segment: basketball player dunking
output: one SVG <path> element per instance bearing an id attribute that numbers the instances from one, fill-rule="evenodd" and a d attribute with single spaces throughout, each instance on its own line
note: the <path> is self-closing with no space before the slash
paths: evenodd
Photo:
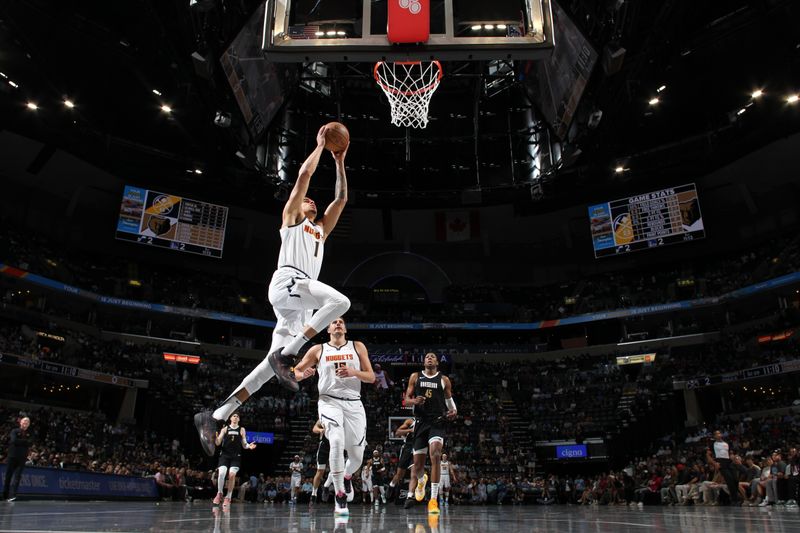
<path id="1" fill-rule="evenodd" d="M 268 296 L 277 319 L 267 357 L 249 374 L 226 400 L 212 413 L 207 411 L 195 414 L 194 420 L 203 448 L 208 455 L 213 455 L 215 447 L 213 437 L 217 424 L 225 419 L 274 375 L 282 386 L 295 392 L 300 389 L 292 368 L 294 357 L 305 344 L 335 318 L 345 313 L 351 304 L 348 298 L 334 289 L 317 280 L 323 260 L 325 241 L 335 227 L 347 201 L 347 185 L 344 161 L 348 149 L 333 154 L 336 168 L 335 198 L 318 220 L 315 201 L 305 196 L 326 143 L 326 125 L 317 134 L 317 146 L 302 165 L 298 178 L 283 210 L 280 234 L 282 243 L 279 253 L 278 266 L 269 285 Z"/>
<path id="2" fill-rule="evenodd" d="M 452 397 L 452 387 L 448 377 L 441 375 L 438 369 L 439 359 L 435 353 L 427 353 L 424 359 L 424 371 L 411 374 L 405 396 L 406 402 L 414 406 L 414 414 L 416 419 L 414 443 L 414 460 L 408 498 L 404 507 L 409 508 L 414 502 L 411 500 L 413 485 L 417 481 L 415 473 L 423 473 L 427 454 L 431 457 L 431 494 L 428 506 L 428 514 L 439 514 L 438 499 L 441 456 L 444 440 L 444 420 L 454 420 L 457 414 L 455 403 Z M 420 482 L 412 494 L 417 501 L 424 499 L 424 481 Z"/>
<path id="3" fill-rule="evenodd" d="M 361 397 L 361 383 L 373 383 L 375 379 L 366 347 L 361 341 L 347 341 L 345 321 L 338 317 L 328 326 L 329 342 L 312 346 L 295 368 L 296 377 L 299 381 L 313 375 L 313 366 L 316 365 L 319 376 L 318 384 L 319 394 L 318 407 L 320 420 L 330 444 L 329 463 L 336 493 L 335 515 L 348 515 L 347 502 L 353 500 L 352 475 L 359 470 L 366 443 L 366 416 Z M 344 453 L 345 449 L 350 459 L 345 463 Z"/>

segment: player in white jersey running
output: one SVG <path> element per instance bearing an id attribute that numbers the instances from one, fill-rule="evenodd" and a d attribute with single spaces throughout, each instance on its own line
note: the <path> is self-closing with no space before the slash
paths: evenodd
<path id="1" fill-rule="evenodd" d="M 361 383 L 373 383 L 375 378 L 366 347 L 361 341 L 347 341 L 345 321 L 341 317 L 332 321 L 328 328 L 330 339 L 328 343 L 316 345 L 310 348 L 302 360 L 295 367 L 296 379 L 301 380 L 314 374 L 307 372 L 317 366 L 319 396 L 318 405 L 319 419 L 324 427 L 330 446 L 329 462 L 336 495 L 335 514 L 348 514 L 347 503 L 353 499 L 351 476 L 358 471 L 366 443 L 366 416 L 361 397 Z M 344 453 L 345 449 L 350 460 L 345 464 Z"/>
<path id="2" fill-rule="evenodd" d="M 449 506 L 449 495 L 451 487 L 451 481 L 457 483 L 458 481 L 455 470 L 448 458 L 447 454 L 443 453 L 441 457 L 440 468 L 440 486 L 442 489 L 445 506 Z"/>
<path id="3" fill-rule="evenodd" d="M 349 298 L 318 280 L 324 252 L 325 241 L 335 227 L 347 201 L 347 185 L 344 161 L 348 149 L 333 153 L 336 169 L 335 197 L 322 216 L 318 219 L 316 204 L 306 196 L 310 182 L 325 146 L 326 125 L 317 134 L 317 146 L 302 165 L 298 178 L 283 210 L 280 232 L 281 244 L 277 266 L 269 285 L 268 296 L 277 319 L 267 357 L 249 374 L 233 392 L 213 413 L 206 411 L 196 414 L 194 420 L 204 451 L 210 456 L 215 453 L 214 433 L 219 422 L 223 421 L 265 383 L 275 375 L 281 385 L 295 393 L 300 389 L 292 368 L 294 357 L 305 344 L 335 318 L 345 313 L 350 307 Z"/>
<path id="4" fill-rule="evenodd" d="M 290 463 L 291 479 L 290 485 L 291 491 L 291 499 L 290 503 L 296 503 L 299 490 L 300 490 L 302 476 L 303 464 L 299 455 L 295 455 L 293 463 Z"/>

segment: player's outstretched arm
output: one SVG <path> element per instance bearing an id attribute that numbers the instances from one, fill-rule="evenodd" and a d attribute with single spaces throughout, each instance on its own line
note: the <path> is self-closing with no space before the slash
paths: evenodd
<path id="1" fill-rule="evenodd" d="M 302 360 L 294 368 L 295 376 L 298 382 L 315 374 L 314 366 L 318 363 L 321 350 L 321 345 L 313 345 L 306 353 Z"/>
<path id="2" fill-rule="evenodd" d="M 327 208 L 319 223 L 323 225 L 326 238 L 333 232 L 348 199 L 348 190 L 344 160 L 350 143 L 343 151 L 332 153 L 335 162 L 336 172 L 335 197 L 333 201 Z"/>
<path id="3" fill-rule="evenodd" d="M 283 226 L 290 226 L 298 223 L 301 215 L 303 200 L 307 194 L 311 177 L 315 172 L 325 145 L 325 138 L 326 126 L 322 126 L 319 131 L 316 138 L 317 145 L 301 166 L 298 177 L 283 210 L 282 221 Z"/>

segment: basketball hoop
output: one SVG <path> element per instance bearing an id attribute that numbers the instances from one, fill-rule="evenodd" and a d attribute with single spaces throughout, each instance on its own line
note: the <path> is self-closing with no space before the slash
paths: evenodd
<path id="1" fill-rule="evenodd" d="M 428 110 L 431 97 L 438 87 L 443 73 L 440 62 L 435 60 L 428 62 L 414 61 L 392 62 L 376 62 L 374 69 L 374 76 L 376 81 L 388 98 L 391 106 L 391 124 L 402 127 L 426 128 L 428 121 Z"/>

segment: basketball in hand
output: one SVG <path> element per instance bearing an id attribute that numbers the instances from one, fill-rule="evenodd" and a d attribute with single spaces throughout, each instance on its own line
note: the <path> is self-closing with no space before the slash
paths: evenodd
<path id="1" fill-rule="evenodd" d="M 325 148 L 333 152 L 339 152 L 345 149 L 348 145 L 350 138 L 348 129 L 341 122 L 331 122 L 326 125 L 325 139 L 326 138 Z"/>

